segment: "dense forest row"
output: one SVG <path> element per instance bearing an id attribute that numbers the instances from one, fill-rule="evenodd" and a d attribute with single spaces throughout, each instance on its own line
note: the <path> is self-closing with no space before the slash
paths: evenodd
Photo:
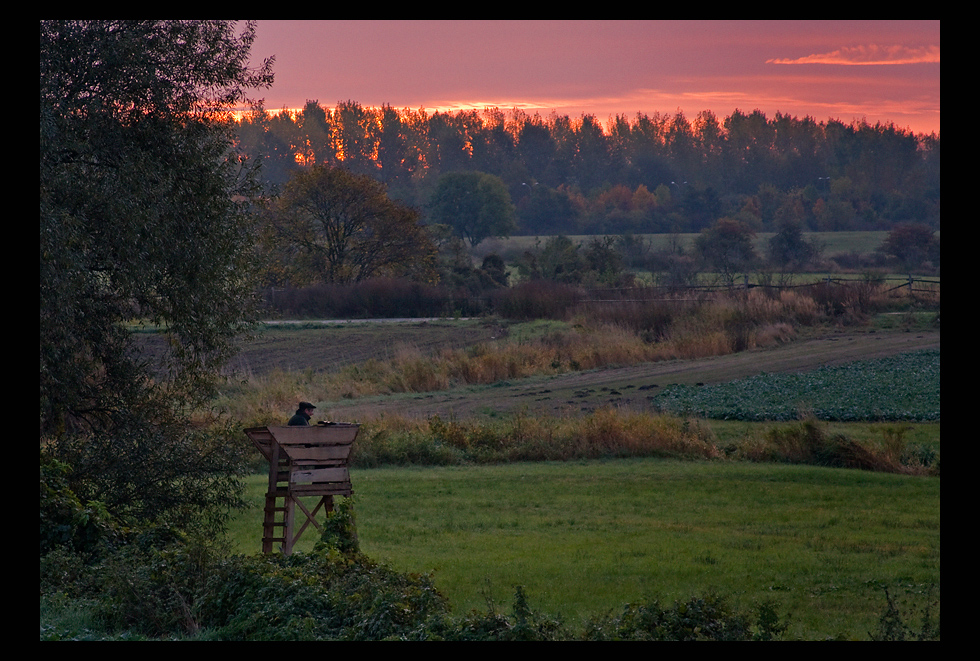
<path id="1" fill-rule="evenodd" d="M 348 100 L 331 109 L 310 100 L 302 110 L 270 112 L 260 105 L 242 117 L 237 125 L 240 152 L 262 162 L 261 181 L 276 190 L 306 165 L 330 164 L 373 177 L 387 186 L 388 195 L 425 213 L 441 177 L 451 172 L 477 171 L 498 177 L 508 189 L 514 207 L 518 234 L 605 234 L 699 232 L 723 216 L 738 220 L 758 231 L 774 231 L 783 221 L 793 221 L 810 231 L 887 230 L 900 223 L 924 223 L 938 230 L 940 199 L 940 136 L 916 134 L 889 124 L 827 120 L 737 111 L 722 119 L 705 110 L 690 120 L 681 113 L 614 117 L 605 127 L 592 114 L 575 119 L 553 113 L 549 117 L 493 108 L 482 111 L 436 112 L 366 107 Z"/>

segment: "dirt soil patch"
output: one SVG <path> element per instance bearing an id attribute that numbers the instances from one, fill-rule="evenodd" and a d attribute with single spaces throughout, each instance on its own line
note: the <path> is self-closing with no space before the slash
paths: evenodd
<path id="1" fill-rule="evenodd" d="M 504 332 L 500 325 L 485 321 L 467 321 L 463 322 L 432 320 L 408 321 L 368 320 L 370 321 L 308 323 L 290 326 L 276 325 L 268 326 L 245 344 L 231 367 L 244 373 L 262 374 L 274 369 L 292 370 L 333 371 L 349 364 L 360 363 L 369 359 L 388 360 L 401 351 L 417 351 L 424 355 L 430 355 L 443 349 L 456 349 L 484 342 L 493 341 Z"/>
<path id="2" fill-rule="evenodd" d="M 928 349 L 939 349 L 940 331 L 861 331 L 835 330 L 773 348 L 748 351 L 730 355 L 699 359 L 667 361 L 501 383 L 490 386 L 473 386 L 432 393 L 398 395 L 324 404 L 323 411 L 330 419 L 350 421 L 373 418 L 383 413 L 411 417 L 425 418 L 434 415 L 462 418 L 505 415 L 524 408 L 532 414 L 579 415 L 607 405 L 640 411 L 649 408 L 649 399 L 658 389 L 670 384 L 717 384 L 762 373 L 803 372 L 826 366 Z"/>
<path id="3" fill-rule="evenodd" d="M 431 320 L 394 321 L 390 320 L 362 320 L 358 321 L 285 322 L 266 324 L 241 346 L 239 353 L 228 366 L 228 371 L 245 376 L 262 375 L 275 370 L 326 372 L 335 371 L 348 364 L 361 363 L 369 359 L 387 360 L 400 351 L 417 351 L 427 356 L 444 349 L 456 349 L 484 342 L 493 342 L 507 332 L 500 324 L 485 320 L 459 321 Z M 142 353 L 156 365 L 166 348 L 165 336 L 155 333 L 146 333 L 138 335 L 138 344 Z"/>

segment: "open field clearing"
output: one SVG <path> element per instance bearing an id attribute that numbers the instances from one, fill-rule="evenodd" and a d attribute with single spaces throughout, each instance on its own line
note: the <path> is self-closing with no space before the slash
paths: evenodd
<path id="1" fill-rule="evenodd" d="M 629 602 L 650 596 L 669 602 L 713 591 L 732 598 L 746 608 L 771 599 L 791 619 L 790 638 L 819 639 L 838 637 L 866 640 L 885 604 L 881 586 L 921 607 L 928 585 L 940 585 L 939 479 L 803 466 L 636 459 L 561 463 L 547 462 L 474 467 L 387 468 L 352 471 L 358 534 L 363 552 L 402 571 L 430 573 L 457 613 L 486 608 L 488 595 L 501 611 L 509 611 L 515 585 L 523 585 L 534 608 L 560 615 L 576 629 L 582 620 L 616 611 Z M 234 519 L 232 530 L 239 552 L 255 553 L 259 547 L 264 476 L 250 479 L 251 510 Z M 298 546 L 311 549 L 317 536 L 311 530 Z"/>
<path id="2" fill-rule="evenodd" d="M 788 373 L 761 373 L 722 385 L 669 386 L 653 398 L 654 405 L 664 411 L 682 415 L 719 419 L 780 421 L 798 420 L 803 413 L 821 420 L 848 421 L 869 420 L 921 422 L 940 420 L 940 352 L 936 349 L 820 367 L 806 372 Z"/>

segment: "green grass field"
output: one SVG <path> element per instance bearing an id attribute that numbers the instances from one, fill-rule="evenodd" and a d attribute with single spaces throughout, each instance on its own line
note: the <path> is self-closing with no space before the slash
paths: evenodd
<path id="1" fill-rule="evenodd" d="M 763 464 L 653 460 L 604 461 L 437 468 L 389 468 L 352 471 L 361 551 L 402 571 L 432 573 L 436 584 L 459 613 L 486 608 L 489 597 L 502 609 L 509 609 L 515 585 L 524 586 L 534 608 L 559 615 L 573 626 L 594 615 L 605 615 L 647 595 L 669 601 L 715 591 L 748 608 L 770 599 L 791 619 L 790 638 L 819 639 L 830 637 L 866 639 L 886 605 L 881 585 L 920 604 L 929 585 L 940 586 L 939 479 L 816 467 Z M 232 532 L 238 552 L 253 553 L 259 551 L 264 475 L 249 480 L 252 509 L 234 520 Z M 310 548 L 318 536 L 310 530 L 297 548 Z"/>

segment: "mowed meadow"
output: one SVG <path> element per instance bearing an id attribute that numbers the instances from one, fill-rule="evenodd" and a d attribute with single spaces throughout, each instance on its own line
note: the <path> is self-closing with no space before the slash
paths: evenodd
<path id="1" fill-rule="evenodd" d="M 661 459 L 611 459 L 565 462 L 523 462 L 488 466 L 394 467 L 352 470 L 357 529 L 362 551 L 405 572 L 428 572 L 458 614 L 487 608 L 488 602 L 509 613 L 516 586 L 523 586 L 534 608 L 560 616 L 572 631 L 580 631 L 588 620 L 618 613 L 627 603 L 653 598 L 668 602 L 717 593 L 747 610 L 769 601 L 789 623 L 787 637 L 795 639 L 868 639 L 886 608 L 885 587 L 899 600 L 912 627 L 939 593 L 939 479 L 810 466 Z M 257 552 L 264 484 L 250 481 L 253 516 L 236 519 L 241 552 Z M 299 548 L 311 550 L 317 535 L 309 533 Z"/>
<path id="2" fill-rule="evenodd" d="M 578 307 L 563 321 L 447 320 L 422 324 L 303 324 L 265 329 L 241 355 L 249 377 L 229 384 L 218 406 L 249 424 L 281 424 L 300 398 L 316 402 L 318 418 L 362 423 L 350 465 L 355 494 L 350 501 L 361 551 L 399 571 L 428 574 L 458 615 L 477 610 L 509 612 L 518 592 L 533 608 L 553 615 L 578 636 L 609 638 L 637 602 L 681 603 L 695 595 L 718 595 L 746 610 L 770 604 L 786 623 L 785 637 L 796 639 L 855 639 L 929 631 L 939 617 L 939 473 L 940 459 L 938 294 L 916 299 L 879 287 L 872 292 L 844 292 L 848 305 L 799 293 L 765 294 L 760 290 L 660 310 L 656 338 L 633 316 Z M 823 332 L 864 342 L 841 362 L 822 356 L 767 374 L 767 357 L 802 346 Z M 248 483 L 251 508 L 232 519 L 234 550 L 254 554 L 259 548 L 266 470 L 259 461 Z M 922 337 L 925 348 L 874 355 L 877 341 Z M 629 368 L 638 366 L 672 366 L 654 387 Z M 724 369 L 725 361 L 748 355 L 755 361 L 754 374 Z M 581 381 L 621 373 L 615 388 L 587 387 Z M 641 390 L 644 397 L 605 399 L 584 396 Z M 296 548 L 308 552 L 319 539 L 311 529 Z"/>

